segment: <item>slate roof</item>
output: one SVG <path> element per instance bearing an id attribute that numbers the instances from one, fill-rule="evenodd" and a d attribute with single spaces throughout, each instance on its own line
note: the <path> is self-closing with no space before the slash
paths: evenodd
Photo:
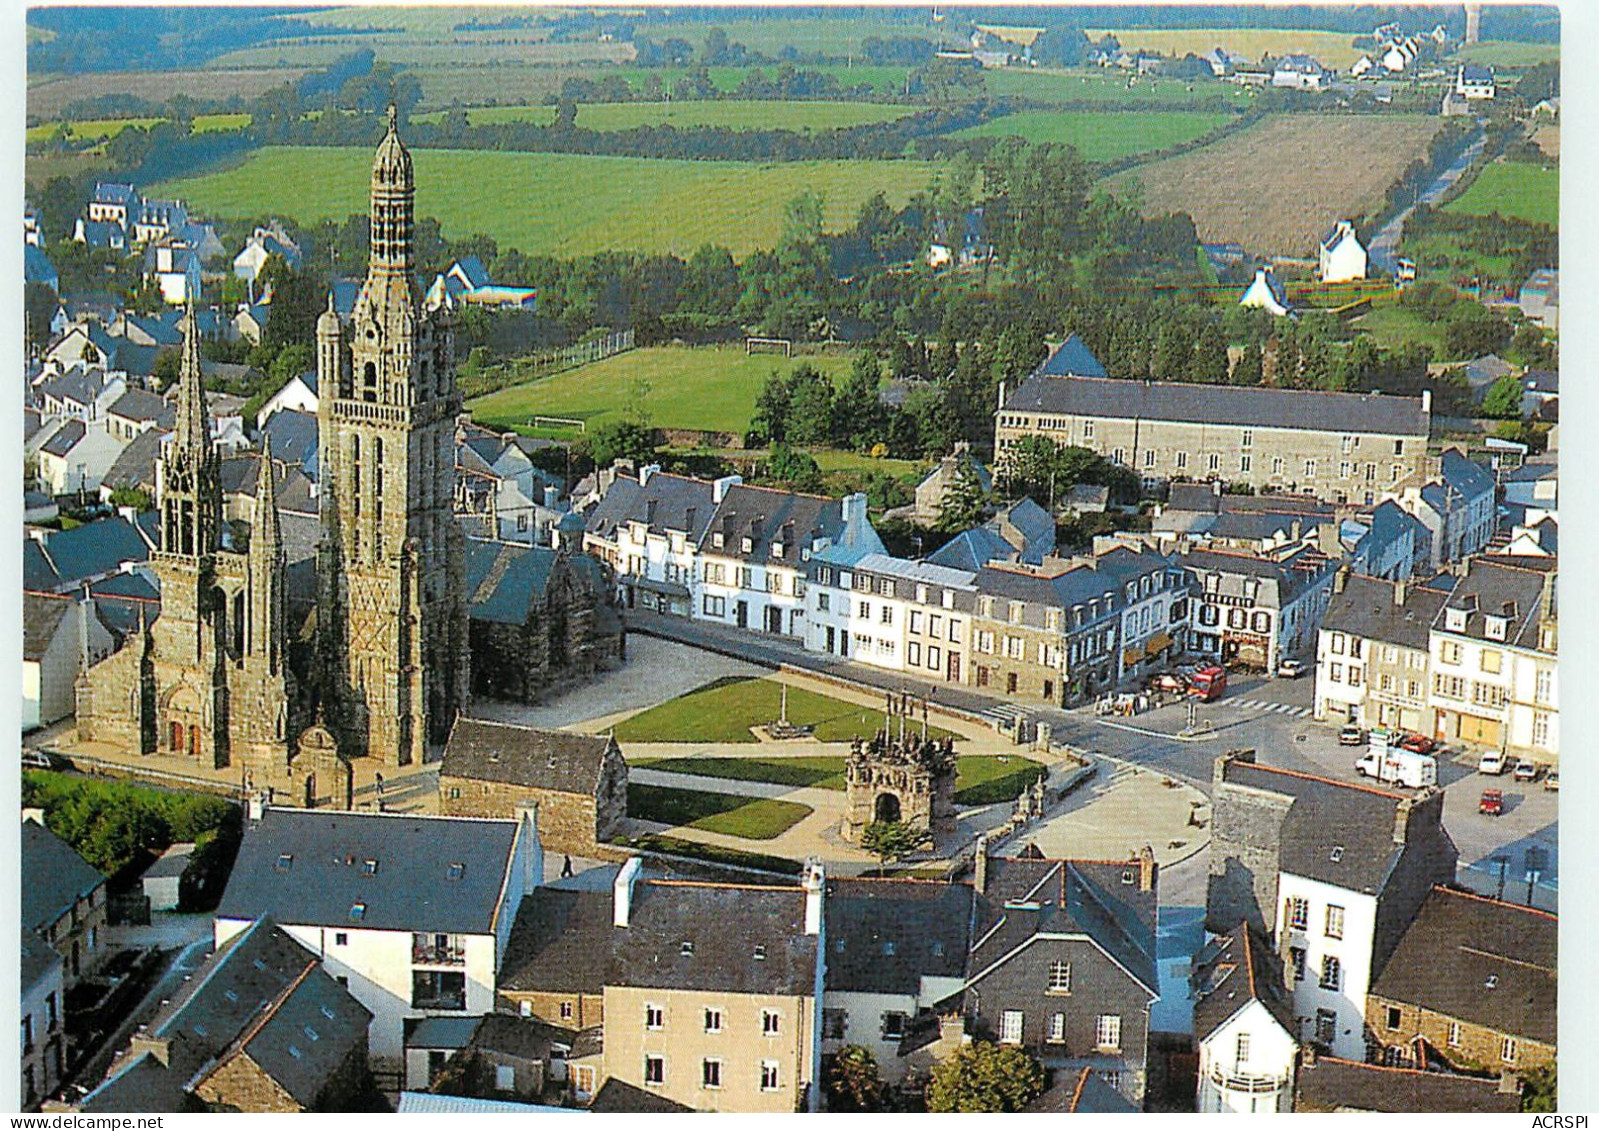
<path id="1" fill-rule="evenodd" d="M 1194 997 L 1194 1031 L 1196 1041 L 1202 1042 L 1252 1001 L 1259 1001 L 1291 1038 L 1298 1034 L 1292 999 L 1285 985 L 1282 959 L 1273 952 L 1270 942 L 1243 922 L 1232 930 L 1209 942 L 1195 958 L 1191 978 Z"/>
<path id="2" fill-rule="evenodd" d="M 1023 1113 L 1068 1113 L 1113 1114 L 1132 1113 L 1139 1110 L 1136 1106 L 1102 1078 L 1091 1064 L 1078 1068 L 1055 1068 L 1051 1073 L 1049 1084 L 1046 1090 L 1019 1110 Z"/>
<path id="3" fill-rule="evenodd" d="M 1360 785 L 1348 784 L 1293 771 L 1233 760 L 1226 764 L 1224 781 L 1294 798 L 1282 825 L 1279 870 L 1353 891 L 1380 894 L 1405 847 L 1393 839 L 1399 805 L 1409 800 L 1403 795 Z M 1438 834 L 1449 849 L 1455 846 L 1441 827 Z"/>
<path id="4" fill-rule="evenodd" d="M 1401 606 L 1394 601 L 1398 583 L 1352 574 L 1346 578 L 1344 592 L 1333 593 L 1321 625 L 1324 631 L 1335 631 L 1422 651 L 1429 650 L 1431 626 L 1448 595 L 1433 589 L 1412 585 L 1406 589 L 1404 602 Z"/>
<path id="5" fill-rule="evenodd" d="M 49 557 L 63 583 L 69 583 L 100 574 L 118 572 L 124 562 L 142 562 L 148 560 L 150 550 L 144 540 L 126 519 L 118 515 L 96 520 L 70 530 L 53 533 L 47 543 Z"/>
<path id="6" fill-rule="evenodd" d="M 32 930 L 47 928 L 69 912 L 77 901 L 105 883 L 105 878 L 85 861 L 65 842 L 43 825 L 31 820 L 23 820 L 21 830 L 20 874 L 26 881 L 21 886 L 21 923 L 24 928 Z"/>
<path id="7" fill-rule="evenodd" d="M 53 432 L 48 440 L 41 446 L 40 451 L 53 456 L 64 458 L 82 441 L 87 431 L 85 423 L 77 417 L 67 419 Z"/>
<path id="8" fill-rule="evenodd" d="M 23 576 L 23 587 L 25 591 L 50 593 L 55 591 L 62 585 L 62 580 L 43 546 L 32 538 L 24 536 L 22 550 Z"/>
<path id="9" fill-rule="evenodd" d="M 1501 1093 L 1498 1079 L 1464 1076 L 1372 1065 L 1319 1055 L 1314 1063 L 1302 1062 L 1297 1070 L 1294 1112 L 1328 1112 L 1340 1110 L 1405 1113 L 1519 1112 L 1522 1097 L 1516 1093 Z"/>
<path id="10" fill-rule="evenodd" d="M 741 484 L 729 487 L 717 509 L 709 529 L 701 539 L 700 552 L 742 559 L 756 564 L 769 563 L 798 567 L 814 541 L 824 538 L 837 540 L 843 531 L 842 504 L 838 499 Z M 782 556 L 772 554 L 772 546 L 782 539 Z M 719 531 L 724 537 L 723 546 L 715 547 L 714 538 Z M 751 549 L 744 552 L 743 538 L 751 537 Z"/>
<path id="11" fill-rule="evenodd" d="M 993 857 L 988 861 L 986 884 L 978 903 L 968 969 L 971 980 L 976 983 L 984 973 L 1043 933 L 1086 936 L 1142 986 L 1153 999 L 1159 993 L 1156 960 L 1156 890 L 1140 891 L 1136 883 L 1122 883 L 1128 869 L 1138 873 L 1138 862 L 1054 860 L 1037 857 Z"/>
<path id="12" fill-rule="evenodd" d="M 430 1016 L 416 1019 L 409 1024 L 404 1036 L 405 1049 L 461 1049 L 468 1045 L 481 1019 L 475 1016 Z"/>
<path id="13" fill-rule="evenodd" d="M 196 847 L 191 841 L 171 845 L 140 875 L 141 880 L 146 879 L 180 877 L 185 872 Z"/>
<path id="14" fill-rule="evenodd" d="M 652 533 L 664 534 L 669 530 L 686 532 L 690 541 L 697 543 L 709 526 L 715 509 L 712 484 L 701 480 L 664 473 L 654 473 L 644 487 L 634 478 L 618 476 L 603 498 L 587 516 L 586 531 L 608 541 L 616 540 L 618 526 L 631 521 L 645 521 L 650 501 L 656 502 L 655 519 L 648 525 Z"/>
<path id="15" fill-rule="evenodd" d="M 1469 498 L 1492 493 L 1496 486 L 1494 476 L 1490 471 L 1455 448 L 1447 448 L 1440 455 L 1440 473 L 1446 483 Z"/>
<path id="16" fill-rule="evenodd" d="M 175 409 L 160 397 L 143 389 L 131 388 L 126 391 L 107 410 L 108 414 L 120 416 L 136 422 L 154 422 L 163 427 L 171 428 L 175 417 Z"/>
<path id="17" fill-rule="evenodd" d="M 40 661 L 57 635 L 62 622 L 70 612 L 74 602 L 71 598 L 44 596 L 32 593 L 23 593 L 23 645 L 22 654 L 25 661 Z"/>
<path id="18" fill-rule="evenodd" d="M 827 929 L 826 989 L 846 993 L 853 991 L 917 995 L 922 977 L 961 978 L 964 974 L 974 896 L 970 885 L 916 880 L 861 879 L 829 879 L 824 907 Z"/>
<path id="19" fill-rule="evenodd" d="M 761 887 L 641 878 L 634 883 L 629 927 L 614 927 L 612 893 L 537 889 L 524 899 L 508 945 L 499 983 L 502 990 L 598 994 L 606 985 L 802 996 L 814 993 L 817 938 L 804 934 L 805 892 L 798 887 Z M 683 954 L 684 942 L 692 943 L 692 954 Z"/>
<path id="20" fill-rule="evenodd" d="M 439 775 L 513 784 L 592 797 L 598 792 L 607 754 L 614 742 L 608 737 L 495 722 L 458 716 L 452 727 L 439 770 Z"/>
<path id="21" fill-rule="evenodd" d="M 1097 378 L 1104 378 L 1108 376 L 1106 369 L 1078 335 L 1074 333 L 1058 346 L 1054 347 L 1046 360 L 1035 370 L 1033 374 L 1056 377 L 1071 376 Z"/>
<path id="22" fill-rule="evenodd" d="M 1369 393 L 1340 393 L 1255 387 L 1131 381 L 1082 377 L 1053 377 L 1034 373 L 1007 396 L 1002 410 L 1067 414 L 1106 419 L 1142 419 L 1222 425 L 1425 437 L 1429 429 L 1429 414 L 1422 411 L 1420 399 Z"/>
<path id="23" fill-rule="evenodd" d="M 1487 636 L 1486 621 L 1487 616 L 1505 616 L 1509 620 L 1502 643 L 1524 647 L 1536 647 L 1542 614 L 1541 601 L 1545 579 L 1544 573 L 1497 563 L 1490 557 L 1480 557 L 1471 561 L 1467 575 L 1459 579 L 1433 624 L 1436 630 L 1455 632 L 1447 627 L 1447 611 L 1452 608 L 1469 609 L 1461 634 L 1485 641 L 1501 642 Z"/>
<path id="24" fill-rule="evenodd" d="M 1054 519 L 1046 510 L 1028 496 L 1023 498 L 1003 509 L 984 525 L 1003 536 L 1003 526 L 1007 523 L 1015 527 L 1023 539 L 1023 544 L 1015 547 L 1021 554 L 1022 560 L 1036 563 L 1056 548 L 1056 532 Z"/>
<path id="25" fill-rule="evenodd" d="M 63 958 L 43 938 L 32 930 L 24 929 L 19 937 L 20 985 L 25 995 L 53 970 L 64 967 Z"/>
<path id="26" fill-rule="evenodd" d="M 564 1045 L 570 1050 L 578 1036 L 575 1030 L 549 1023 L 536 1017 L 523 1017 L 501 1013 L 491 1013 L 483 1016 L 471 1034 L 468 1044 L 471 1048 L 502 1053 L 506 1055 L 530 1060 L 547 1058 L 552 1044 Z"/>
<path id="27" fill-rule="evenodd" d="M 24 244 L 24 281 L 42 283 L 54 288 L 58 285 L 58 272 L 42 249 L 34 244 Z"/>
<path id="28" fill-rule="evenodd" d="M 1225 579 L 1229 576 L 1275 582 L 1277 589 L 1277 607 L 1285 607 L 1293 602 L 1300 593 L 1323 578 L 1331 560 L 1313 548 L 1307 546 L 1282 561 L 1239 552 L 1193 548 L 1179 555 L 1177 560 L 1192 569 L 1213 572 L 1224 575 L 1220 590 L 1225 593 L 1229 590 Z"/>
<path id="29" fill-rule="evenodd" d="M 315 455 L 319 445 L 319 427 L 316 414 L 290 409 L 280 409 L 270 416 L 262 431 L 270 438 L 274 458 L 301 465 L 307 475 L 314 480 L 317 474 Z"/>
<path id="30" fill-rule="evenodd" d="M 1492 82 L 1494 78 L 1493 71 L 1488 67 L 1480 64 L 1468 63 L 1462 65 L 1460 75 L 1462 81 L 1473 83 L 1487 83 Z"/>
<path id="31" fill-rule="evenodd" d="M 608 1077 L 589 1105 L 589 1111 L 605 1113 L 652 1114 L 666 1114 L 690 1112 L 695 1110 L 659 1094 L 627 1083 L 616 1077 Z"/>
<path id="32" fill-rule="evenodd" d="M 314 1107 L 354 1050 L 364 1045 L 372 1015 L 324 970 L 318 957 L 269 920 L 261 920 L 226 942 L 182 988 L 149 1025 L 150 1036 L 168 1041 L 168 1063 L 161 1070 L 172 1082 L 163 1087 L 147 1064 L 139 1073 L 138 1088 L 116 1077 L 85 1099 L 85 1110 L 119 1110 L 109 1102 L 134 1103 L 121 1111 L 169 1111 L 174 1083 L 180 1094 L 197 1086 L 236 1055 L 245 1055 L 301 1106 Z M 132 1063 L 154 1058 L 142 1053 Z"/>
<path id="33" fill-rule="evenodd" d="M 1019 551 L 996 532 L 984 526 L 971 529 L 958 534 L 926 559 L 929 563 L 974 574 L 989 562 L 1020 560 Z"/>
<path id="34" fill-rule="evenodd" d="M 138 197 L 135 187 L 131 184 L 97 182 L 91 200 L 96 203 L 120 204 L 125 206 L 138 204 Z"/>
<path id="35" fill-rule="evenodd" d="M 478 934 L 494 932 L 518 826 L 516 821 L 307 811 L 269 807 L 258 822 L 248 827 L 216 917 L 220 919 L 255 919 L 265 915 L 287 924 L 386 930 Z M 453 864 L 463 864 L 459 880 L 448 878 Z M 377 860 L 376 874 L 366 874 L 366 860 Z"/>
<path id="36" fill-rule="evenodd" d="M 1022 623 L 1040 628 L 1046 624 L 1045 611 L 1050 608 L 1073 609 L 1095 599 L 1100 599 L 1100 616 L 1084 625 L 1099 623 L 1107 617 L 1120 617 L 1123 602 L 1119 597 L 1113 609 L 1103 599 L 1106 594 L 1121 592 L 1129 581 L 1174 568 L 1174 560 L 1151 550 L 1140 551 L 1120 547 L 1092 559 L 1092 563 L 1068 563 L 1060 559 L 1047 560 L 1041 568 L 1033 569 L 993 564 L 986 565 L 977 572 L 975 583 L 978 594 L 1025 602 Z"/>
<path id="37" fill-rule="evenodd" d="M 543 602 L 560 556 L 559 552 L 551 548 L 473 538 L 467 538 L 466 545 L 465 591 L 468 599 L 470 618 L 482 621 L 518 625 L 526 624 L 530 614 Z"/>
<path id="38" fill-rule="evenodd" d="M 1555 915 L 1514 904 L 1438 887 L 1429 893 L 1373 987 L 1373 995 L 1415 1006 L 1464 1022 L 1552 1046 L 1557 1043 L 1558 920 Z"/>

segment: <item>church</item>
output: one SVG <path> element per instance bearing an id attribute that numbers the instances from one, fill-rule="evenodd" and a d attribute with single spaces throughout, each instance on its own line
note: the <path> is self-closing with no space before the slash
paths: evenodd
<path id="1" fill-rule="evenodd" d="M 142 619 L 121 650 L 82 671 L 76 688 L 78 738 L 141 753 L 189 756 L 208 769 L 236 771 L 242 780 L 288 787 L 308 804 L 340 800 L 337 780 L 357 757 L 383 768 L 417 765 L 441 749 L 473 691 L 473 656 L 489 672 L 527 661 L 511 635 L 473 630 L 482 571 L 469 580 L 468 561 L 485 556 L 465 536 L 456 514 L 456 433 L 463 402 L 456 382 L 450 307 L 425 308 L 415 270 L 413 167 L 392 109 L 371 170 L 370 265 L 347 322 L 329 305 L 316 327 L 319 451 L 313 610 L 292 614 L 286 579 L 300 576 L 286 557 L 272 473 L 259 475 L 247 537 L 223 515 L 220 457 L 210 437 L 194 309 L 185 320 L 174 434 L 156 465 L 159 545 L 150 560 L 162 594 L 159 615 Z M 579 679 L 622 660 L 618 641 L 563 641 L 561 655 L 581 656 Z M 527 617 L 553 617 L 621 636 L 615 615 L 570 617 L 546 597 Z M 610 589 L 604 584 L 558 587 L 555 593 Z M 263 437 L 262 465 L 271 468 L 270 441 Z M 518 688 L 509 697 L 530 699 L 535 688 Z M 585 558 L 579 573 L 599 565 Z"/>

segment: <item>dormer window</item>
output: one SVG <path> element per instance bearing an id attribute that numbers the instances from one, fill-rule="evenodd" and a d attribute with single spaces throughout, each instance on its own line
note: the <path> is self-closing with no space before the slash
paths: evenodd
<path id="1" fill-rule="evenodd" d="M 753 552 L 753 539 L 747 536 L 742 539 L 741 545 L 742 552 L 746 554 Z"/>
<path id="2" fill-rule="evenodd" d="M 681 956 L 692 956 L 694 953 L 694 942 L 691 940 L 685 940 L 681 943 L 680 952 Z"/>
<path id="3" fill-rule="evenodd" d="M 783 542 L 775 542 L 771 544 L 771 555 L 773 558 L 780 559 L 784 557 L 785 549 Z"/>
<path id="4" fill-rule="evenodd" d="M 1506 617 L 1490 616 L 1485 619 L 1485 627 L 1486 635 L 1491 639 L 1503 641 L 1506 637 L 1507 627 Z"/>
<path id="5" fill-rule="evenodd" d="M 719 549 L 724 548 L 725 540 L 722 532 L 716 530 L 712 536 L 713 546 Z"/>
<path id="6" fill-rule="evenodd" d="M 1332 848 L 1330 856 L 1331 861 L 1335 863 L 1341 862 L 1344 852 L 1344 846 L 1337 845 Z"/>
<path id="7" fill-rule="evenodd" d="M 446 874 L 446 879 L 452 882 L 456 882 L 462 879 L 464 874 L 464 864 L 460 862 L 452 862 L 447 865 Z"/>
<path id="8" fill-rule="evenodd" d="M 369 876 L 377 875 L 378 870 L 378 860 L 369 858 L 364 860 L 362 867 L 362 874 Z"/>
<path id="9" fill-rule="evenodd" d="M 760 960 L 764 961 L 766 957 L 766 948 L 764 944 L 756 944 L 754 948 L 753 956 L 755 960 Z"/>
<path id="10" fill-rule="evenodd" d="M 294 858 L 292 854 L 288 853 L 283 853 L 277 859 L 275 866 L 275 870 L 279 872 L 287 872 L 291 870 Z"/>
<path id="11" fill-rule="evenodd" d="M 364 902 L 356 902 L 351 905 L 349 912 L 349 919 L 353 922 L 359 922 L 363 921 L 367 910 L 367 904 Z"/>

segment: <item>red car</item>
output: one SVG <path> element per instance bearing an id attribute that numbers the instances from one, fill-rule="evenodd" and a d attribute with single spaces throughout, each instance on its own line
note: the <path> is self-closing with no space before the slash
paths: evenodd
<path id="1" fill-rule="evenodd" d="M 1422 734 L 1410 733 L 1400 740 L 1399 746 L 1406 750 L 1418 754 L 1431 754 L 1438 746 L 1435 740 Z"/>
<path id="2" fill-rule="evenodd" d="M 1503 794 L 1501 790 L 1495 789 L 1483 790 L 1479 804 L 1479 814 L 1498 816 L 1503 814 Z"/>

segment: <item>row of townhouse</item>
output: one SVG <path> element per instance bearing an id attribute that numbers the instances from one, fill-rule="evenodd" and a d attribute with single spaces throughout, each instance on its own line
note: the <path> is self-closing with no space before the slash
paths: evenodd
<path id="1" fill-rule="evenodd" d="M 1184 651 L 1187 627 L 1189 582 L 1173 559 L 1152 551 L 1120 548 L 1086 559 L 1047 558 L 1039 565 L 993 559 L 970 571 L 838 547 L 812 556 L 809 571 L 806 648 L 877 667 L 1061 705 L 1081 701 L 1159 666 Z"/>
<path id="2" fill-rule="evenodd" d="M 1264 765 L 1248 750 L 1220 756 L 1214 770 L 1215 821 L 1206 907 L 1207 940 L 1195 957 L 1191 978 L 1199 1068 L 1198 1111 L 1211 1112 L 1314 1110 L 1516 1110 L 1520 1100 L 1515 1078 L 1555 1058 L 1556 919 L 1541 911 L 1476 896 L 1453 887 L 1459 852 L 1442 824 L 1443 792 L 1434 788 L 1414 797 Z M 1483 1068 L 1505 1073 L 1505 1084 L 1481 1075 Z"/>
<path id="3" fill-rule="evenodd" d="M 1549 764 L 1559 763 L 1557 572 L 1552 558 L 1547 569 L 1529 569 L 1484 556 L 1465 561 L 1460 576 L 1442 575 L 1420 586 L 1358 577 L 1341 578 L 1319 636 L 1315 703 L 1317 718 L 1417 731 L 1442 741 L 1503 750 Z"/>
<path id="4" fill-rule="evenodd" d="M 663 473 L 657 466 L 645 466 L 634 477 L 610 468 L 598 484 L 600 497 L 587 513 L 583 548 L 611 565 L 617 577 L 619 603 L 803 640 L 806 634 L 806 575 L 811 557 L 835 545 L 882 553 L 883 547 L 867 516 L 867 499 L 862 493 L 834 499 L 744 484 L 738 475 L 707 481 Z"/>

